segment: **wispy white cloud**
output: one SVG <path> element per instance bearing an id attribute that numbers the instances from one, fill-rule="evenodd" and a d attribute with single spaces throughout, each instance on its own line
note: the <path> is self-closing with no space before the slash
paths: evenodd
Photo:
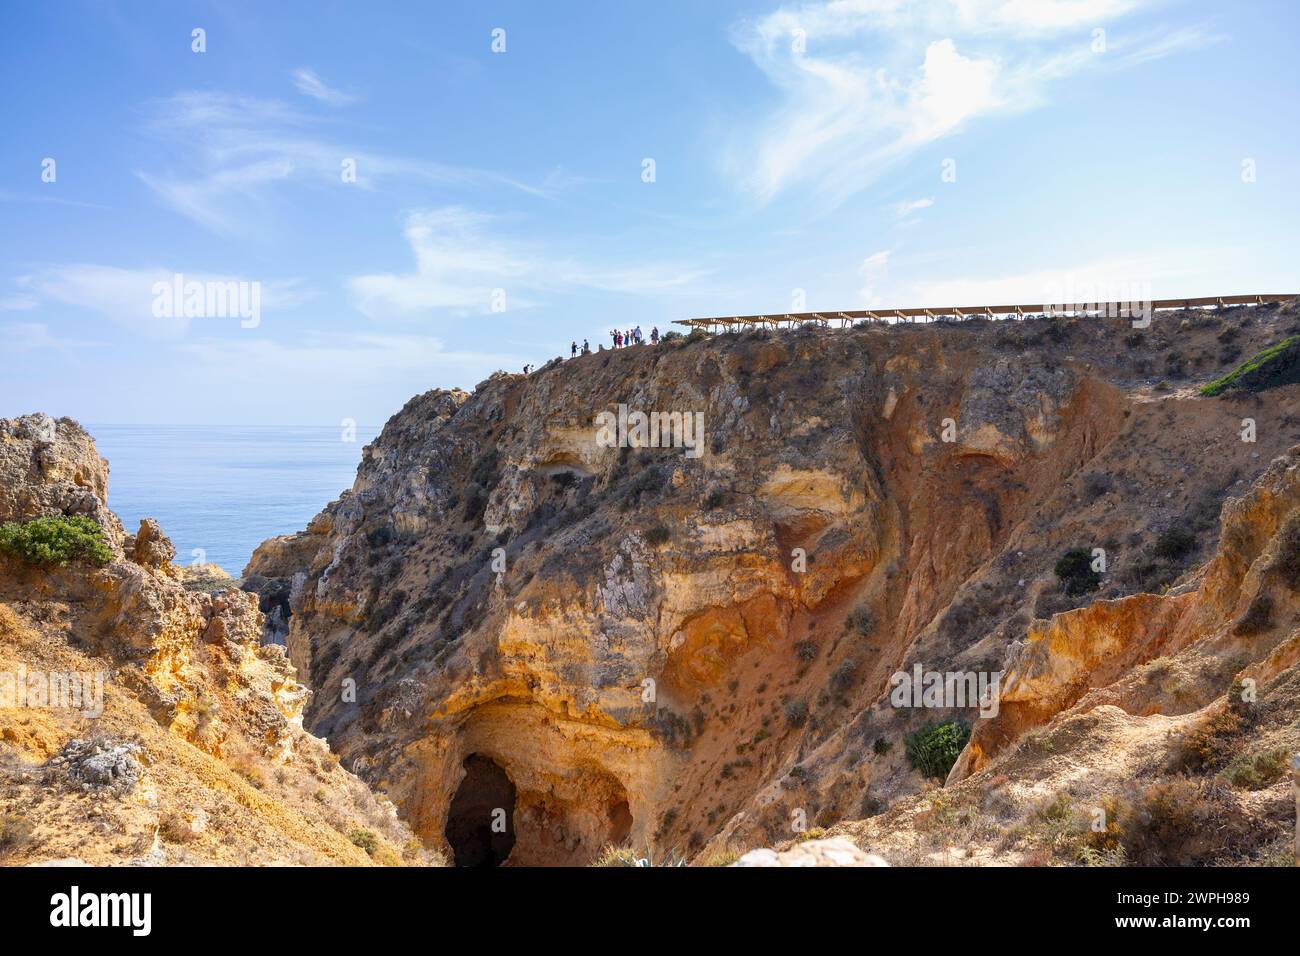
<path id="1" fill-rule="evenodd" d="M 916 200 L 904 201 L 895 204 L 893 208 L 897 219 L 905 219 L 913 213 L 930 207 L 934 205 L 934 198 L 921 198 Z"/>
<path id="2" fill-rule="evenodd" d="M 1007 33 L 1019 36 L 1047 36 L 1100 25 L 1105 22 L 1128 14 L 1143 6 L 1143 0 L 955 0 L 952 4 L 956 24 L 965 31 Z"/>
<path id="3" fill-rule="evenodd" d="M 66 354 L 74 349 L 102 347 L 104 343 L 96 341 L 72 338 L 55 335 L 46 323 L 8 323 L 0 327 L 0 335 L 8 349 L 17 352 L 41 350 L 51 350 Z"/>
<path id="4" fill-rule="evenodd" d="M 538 197 L 552 196 L 558 187 L 551 178 L 536 187 L 493 172 L 371 152 L 355 142 L 340 141 L 328 135 L 328 123 L 278 101 L 208 92 L 183 92 L 157 103 L 147 129 L 175 164 L 170 170 L 137 170 L 137 177 L 174 211 L 219 234 L 235 237 L 262 233 L 271 217 L 276 191 L 290 185 L 343 189 L 374 189 L 387 180 L 409 180 L 461 188 L 504 187 Z"/>
<path id="5" fill-rule="evenodd" d="M 258 281 L 262 315 L 295 309 L 309 299 L 312 294 L 296 279 L 253 280 L 246 277 L 152 267 L 132 269 L 86 263 L 78 263 L 46 267 L 15 279 L 20 295 L 31 303 L 30 308 L 60 305 L 88 311 L 145 338 L 154 339 L 178 338 L 186 333 L 192 320 L 176 309 L 170 317 L 155 316 L 155 287 L 160 283 L 171 285 L 178 273 L 187 281 L 228 284 Z M 218 317 L 197 322 L 224 321 Z"/>
<path id="6" fill-rule="evenodd" d="M 862 308 L 872 308 L 882 304 L 877 291 L 879 283 L 883 282 L 888 276 L 889 270 L 889 261 L 893 250 L 889 249 L 876 252 L 866 257 L 859 266 L 859 273 L 865 284 L 859 291 L 859 296 L 863 304 Z"/>
<path id="7" fill-rule="evenodd" d="M 347 105 L 356 101 L 356 97 L 352 95 L 330 87 L 311 69 L 304 67 L 295 70 L 292 75 L 295 87 L 302 94 L 332 106 L 340 106 Z"/>
<path id="8" fill-rule="evenodd" d="M 0 311 L 26 311 L 34 308 L 40 303 L 37 298 L 29 293 L 18 293 L 0 298 Z"/>
<path id="9" fill-rule="evenodd" d="M 52 204 L 89 209 L 106 210 L 111 208 L 101 204 L 68 198 L 57 194 L 53 191 L 58 188 L 52 184 L 43 184 L 40 191 L 29 193 L 15 193 L 0 189 L 0 203 Z"/>
<path id="10" fill-rule="evenodd" d="M 188 340 L 173 347 L 197 380 L 218 380 L 229 385 L 246 385 L 251 393 L 261 393 L 269 380 L 293 389 L 293 403 L 328 408 L 350 393 L 363 394 L 378 390 L 400 399 L 427 388 L 430 381 L 469 387 L 499 369 L 517 369 L 531 356 L 504 350 L 490 351 L 447 349 L 441 339 L 426 335 L 340 332 L 310 332 L 285 341 L 262 336 L 234 336 L 218 339 Z"/>
<path id="11" fill-rule="evenodd" d="M 492 312 L 495 303 L 511 310 L 531 306 L 538 295 L 555 291 L 585 289 L 636 295 L 654 295 L 681 289 L 708 274 L 695 267 L 650 262 L 631 265 L 587 264 L 526 243 L 497 238 L 489 232 L 497 220 L 462 206 L 411 212 L 403 230 L 416 262 L 414 272 L 359 275 L 347 281 L 355 306 L 372 320 L 405 319 L 439 313 L 463 315 Z"/>
<path id="12" fill-rule="evenodd" d="M 1116 257 L 1071 264 L 1059 269 L 1042 269 L 1019 273 L 980 277 L 956 276 L 912 283 L 899 292 L 900 305 L 947 307 L 965 305 L 1064 303 L 1118 300 L 1129 297 L 1128 293 L 1145 291 L 1153 298 L 1160 297 L 1159 288 L 1172 286 L 1172 279 L 1182 282 L 1200 267 L 1196 252 L 1184 252 L 1179 259 L 1154 256 Z"/>
<path id="13" fill-rule="evenodd" d="M 979 118 L 1027 110 L 1044 102 L 1051 83 L 1090 67 L 1113 70 L 1206 45 L 1215 39 L 1199 29 L 1157 30 L 1110 40 L 1103 51 L 1093 50 L 1091 29 L 1153 4 L 1151 0 L 825 0 L 781 8 L 763 17 L 742 22 L 733 29 L 733 43 L 761 69 L 777 91 L 779 101 L 733 143 L 723 161 L 743 188 L 765 203 L 793 186 L 808 186 L 833 205 L 867 186 L 884 170 L 927 145 L 958 132 Z"/>

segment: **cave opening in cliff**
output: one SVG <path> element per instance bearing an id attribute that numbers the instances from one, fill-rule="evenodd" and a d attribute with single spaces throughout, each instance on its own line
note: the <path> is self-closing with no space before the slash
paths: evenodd
<path id="1" fill-rule="evenodd" d="M 453 852 L 455 865 L 469 867 L 494 867 L 505 862 L 515 845 L 514 817 L 516 798 L 516 787 L 504 769 L 490 758 L 480 754 L 472 754 L 462 763 L 466 773 L 449 807 L 445 836 Z"/>

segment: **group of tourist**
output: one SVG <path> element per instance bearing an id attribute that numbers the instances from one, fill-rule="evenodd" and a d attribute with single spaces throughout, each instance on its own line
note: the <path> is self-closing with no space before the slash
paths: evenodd
<path id="1" fill-rule="evenodd" d="M 639 325 L 629 330 L 611 330 L 610 334 L 612 339 L 614 348 L 620 348 L 626 346 L 643 344 L 644 340 L 642 331 Z M 652 344 L 658 344 L 660 338 L 658 328 L 653 327 L 650 334 L 650 340 Z"/>
<path id="2" fill-rule="evenodd" d="M 643 344 L 645 340 L 641 329 L 639 325 L 627 330 L 614 330 L 610 332 L 614 348 L 620 348 L 626 346 Z M 591 351 L 588 340 L 584 339 L 580 348 L 576 340 L 571 341 L 570 358 L 576 358 L 579 354 L 588 355 Z M 650 344 L 658 344 L 661 337 L 657 327 L 652 327 L 649 338 Z M 524 375 L 531 374 L 535 367 L 530 364 L 522 366 Z"/>

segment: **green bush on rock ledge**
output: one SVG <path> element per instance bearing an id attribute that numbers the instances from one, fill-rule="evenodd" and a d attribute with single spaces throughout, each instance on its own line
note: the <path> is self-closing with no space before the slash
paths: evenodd
<path id="1" fill-rule="evenodd" d="M 925 776 L 941 780 L 947 776 L 971 735 L 971 729 L 959 721 L 954 720 L 924 727 L 906 737 L 906 753 L 910 764 Z"/>
<path id="2" fill-rule="evenodd" d="M 87 516 L 67 517 L 44 517 L 25 522 L 7 522 L 0 526 L 0 551 L 11 554 L 29 563 L 41 565 L 65 565 L 74 560 L 85 560 L 102 566 L 112 560 L 112 553 L 103 538 L 102 528 Z"/>

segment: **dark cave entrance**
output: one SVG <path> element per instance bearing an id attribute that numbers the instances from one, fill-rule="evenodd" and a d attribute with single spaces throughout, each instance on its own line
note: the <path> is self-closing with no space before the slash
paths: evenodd
<path id="1" fill-rule="evenodd" d="M 501 865 L 509 856 L 515 844 L 514 815 L 517 789 L 504 770 L 489 757 L 472 753 L 463 763 L 466 773 L 449 806 L 445 835 L 454 855 L 454 865 L 468 867 L 491 867 Z"/>

